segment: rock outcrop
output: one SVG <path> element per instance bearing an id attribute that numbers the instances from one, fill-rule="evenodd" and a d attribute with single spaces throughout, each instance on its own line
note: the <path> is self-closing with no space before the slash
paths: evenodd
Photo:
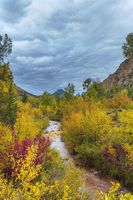
<path id="1" fill-rule="evenodd" d="M 127 59 L 123 62 L 121 63 L 119 67 L 116 71 L 116 72 L 110 75 L 109 76 L 108 78 L 103 81 L 103 83 L 107 88 L 111 88 L 114 84 L 115 85 L 130 86 L 133 85 L 133 57 L 129 59 Z"/>

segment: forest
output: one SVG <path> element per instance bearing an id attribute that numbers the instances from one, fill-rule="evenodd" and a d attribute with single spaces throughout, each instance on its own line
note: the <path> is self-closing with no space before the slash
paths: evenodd
<path id="1" fill-rule="evenodd" d="M 83 182 L 82 171 L 71 161 L 66 163 L 57 150 L 50 148 L 52 140 L 47 134 L 45 130 L 48 125 L 50 120 L 59 121 L 61 124 L 61 136 L 67 147 L 70 153 L 79 164 L 83 167 L 98 170 L 102 176 L 111 177 L 114 181 L 108 193 L 99 191 L 94 195 L 96 200 L 133 200 L 133 107 L 133 86 L 126 87 L 115 85 L 110 89 L 105 87 L 103 83 L 97 82 L 89 78 L 83 82 L 83 93 L 79 95 L 75 95 L 75 86 L 70 82 L 64 90 L 65 92 L 63 97 L 59 94 L 52 96 L 49 92 L 45 91 L 40 97 L 31 96 L 23 92 L 19 94 L 16 84 L 14 82 L 10 64 L 5 62 L 5 58 L 12 52 L 12 40 L 6 35 L 0 39 L 0 199 L 3 200 L 93 200 L 94 198 L 86 191 L 82 189 Z M 118 192 L 122 185 L 127 188 L 127 192 L 123 193 Z"/>

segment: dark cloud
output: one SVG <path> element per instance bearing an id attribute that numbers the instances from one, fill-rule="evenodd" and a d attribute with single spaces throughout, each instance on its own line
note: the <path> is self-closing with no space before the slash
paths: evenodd
<path id="1" fill-rule="evenodd" d="M 2 1 L 1 6 L 1 17 L 3 20 L 8 22 L 9 23 L 13 23 L 19 21 L 26 13 L 26 9 L 30 3 L 32 1 L 28 0 L 0 0 Z"/>
<path id="2" fill-rule="evenodd" d="M 3 33 L 7 33 L 12 37 L 14 46 L 12 56 L 8 59 L 10 60 L 16 83 L 21 87 L 33 93 L 39 94 L 45 90 L 53 91 L 59 88 L 64 88 L 68 82 L 73 82 L 76 86 L 77 91 L 81 91 L 81 85 L 84 79 L 90 77 L 103 79 L 115 70 L 119 64 L 123 59 L 121 47 L 125 37 L 128 33 L 133 31 L 133 11 L 133 1 L 131 0 L 119 0 L 112 0 L 111 2 L 107 0 L 101 0 L 97 1 L 93 0 L 51 0 L 47 1 L 43 0 L 18 0 L 0 0 L 2 1 L 0 9 L 0 28 Z"/>

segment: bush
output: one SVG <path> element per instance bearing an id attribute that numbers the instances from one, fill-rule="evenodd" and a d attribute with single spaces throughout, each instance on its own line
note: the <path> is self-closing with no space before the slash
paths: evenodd
<path id="1" fill-rule="evenodd" d="M 93 167 L 101 171 L 104 175 L 108 175 L 118 179 L 132 190 L 133 181 L 133 162 L 132 164 L 133 156 L 132 151 L 133 145 L 133 115 L 132 108 L 128 109 L 129 104 L 132 104 L 132 101 L 122 91 L 117 97 L 113 97 L 110 101 L 115 102 L 110 105 L 115 105 L 115 108 L 121 108 L 119 112 L 117 109 L 117 120 L 114 116 L 114 112 L 110 112 L 104 108 L 104 106 L 98 102 L 89 101 L 88 109 L 83 110 L 84 106 L 80 107 L 76 109 L 77 104 L 65 115 L 62 122 L 63 128 L 63 132 L 62 136 L 71 152 L 77 156 L 75 157 L 79 159 L 87 167 Z M 84 103 L 86 106 L 86 101 Z M 70 107 L 73 105 L 71 103 Z"/>

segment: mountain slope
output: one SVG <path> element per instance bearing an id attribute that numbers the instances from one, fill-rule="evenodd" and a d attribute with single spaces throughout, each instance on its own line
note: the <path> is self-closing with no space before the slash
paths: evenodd
<path id="1" fill-rule="evenodd" d="M 109 76 L 108 78 L 103 81 L 103 83 L 107 88 L 111 88 L 114 85 L 119 85 L 126 86 L 133 85 L 133 57 L 129 59 L 127 59 L 123 62 L 121 63 L 119 67 L 116 71 L 116 72 L 110 75 Z"/>
<path id="2" fill-rule="evenodd" d="M 52 94 L 52 96 L 56 96 L 58 94 L 63 98 L 65 93 L 63 89 L 58 89 L 57 91 Z"/>
<path id="3" fill-rule="evenodd" d="M 31 97 L 35 97 L 38 98 L 39 96 L 32 94 L 17 86 L 16 85 L 17 91 L 18 96 L 22 96 L 25 92 L 26 94 L 26 95 L 30 97 L 31 95 Z"/>

